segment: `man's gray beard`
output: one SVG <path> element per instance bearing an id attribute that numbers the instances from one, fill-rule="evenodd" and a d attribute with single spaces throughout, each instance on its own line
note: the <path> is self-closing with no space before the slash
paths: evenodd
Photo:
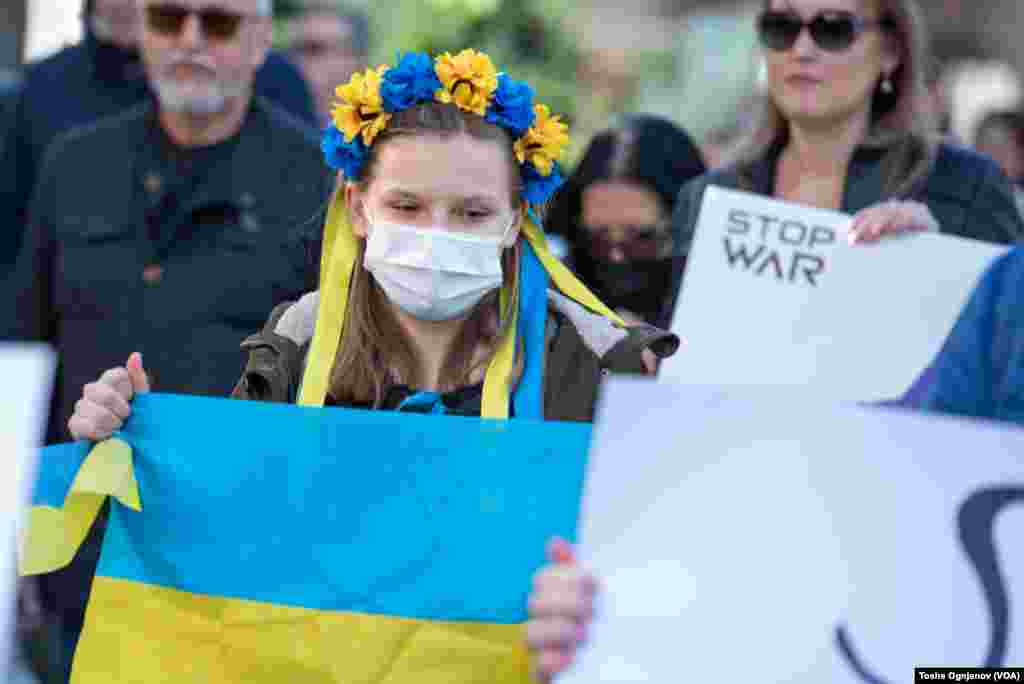
<path id="1" fill-rule="evenodd" d="M 226 107 L 229 99 L 241 96 L 244 92 L 244 86 L 233 83 L 229 85 L 222 82 L 213 82 L 202 90 L 181 86 L 174 78 L 168 77 L 155 80 L 154 87 L 160 107 L 168 111 L 199 116 L 208 116 L 222 112 Z"/>

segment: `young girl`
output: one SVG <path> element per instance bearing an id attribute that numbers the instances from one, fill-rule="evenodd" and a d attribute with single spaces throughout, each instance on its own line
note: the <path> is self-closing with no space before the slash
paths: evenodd
<path id="1" fill-rule="evenodd" d="M 362 72 L 336 91 L 340 100 L 322 142 L 327 162 L 342 172 L 344 182 L 332 200 L 325 225 L 319 290 L 275 308 L 263 330 L 242 342 L 250 360 L 232 395 L 242 399 L 505 418 L 590 421 L 600 380 L 606 372 L 643 372 L 679 346 L 676 337 L 647 325 L 628 327 L 582 286 L 547 250 L 536 212 L 562 182 L 557 161 L 568 140 L 566 126 L 543 105 L 534 104 L 531 87 L 497 72 L 487 56 L 467 49 L 454 57 L 446 53 L 435 60 L 421 54 L 405 54 L 396 66 Z M 538 676 L 545 678 L 564 667 L 589 612 L 590 579 L 572 568 L 566 545 L 555 541 L 548 553 L 557 566 L 540 573 L 530 604 L 529 640 Z M 75 439 L 106 439 L 130 414 L 131 397 L 150 388 L 139 355 L 134 353 L 124 368 L 111 369 L 87 387 L 68 425 Z"/>

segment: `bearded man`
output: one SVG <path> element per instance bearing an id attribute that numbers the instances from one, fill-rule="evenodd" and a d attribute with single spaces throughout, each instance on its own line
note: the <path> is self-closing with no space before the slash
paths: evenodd
<path id="1" fill-rule="evenodd" d="M 142 17 L 140 44 L 145 73 L 154 96 L 143 104 L 67 134 L 48 148 L 29 212 L 29 229 L 9 284 L 12 308 L 0 317 L 8 339 L 47 341 L 59 351 L 60 365 L 47 442 L 70 441 L 66 426 L 83 385 L 140 349 L 155 387 L 165 392 L 228 396 L 245 363 L 238 341 L 261 328 L 267 310 L 316 287 L 320 218 L 335 179 L 326 172 L 314 132 L 265 98 L 253 94 L 254 77 L 266 57 L 271 40 L 270 0 L 137 0 Z M 60 618 L 70 656 L 84 617 L 84 607 L 98 555 L 99 523 L 72 566 L 42 579 L 43 607 Z"/>

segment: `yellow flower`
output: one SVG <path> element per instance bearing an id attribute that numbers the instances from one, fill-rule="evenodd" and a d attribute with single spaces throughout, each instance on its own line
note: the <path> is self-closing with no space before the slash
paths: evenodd
<path id="1" fill-rule="evenodd" d="M 459 108 L 483 116 L 486 112 L 490 100 L 498 85 L 498 77 L 496 69 L 488 55 L 466 48 L 454 57 L 447 52 L 438 57 L 435 66 L 435 71 L 443 87 L 435 93 L 435 100 L 444 103 L 454 102 Z"/>
<path id="2" fill-rule="evenodd" d="M 389 65 L 382 65 L 375 70 L 368 69 L 361 73 L 355 73 L 347 84 L 339 86 L 335 92 L 341 102 L 333 107 L 332 116 L 334 124 L 344 135 L 346 143 L 350 142 L 361 132 L 365 145 L 370 146 L 378 133 L 385 128 L 392 115 L 383 111 L 383 103 L 380 91 L 381 79 Z"/>
<path id="3" fill-rule="evenodd" d="M 530 161 L 544 177 L 550 175 L 553 163 L 560 158 L 569 142 L 568 126 L 560 120 L 560 115 L 551 116 L 549 108 L 542 104 L 535 104 L 534 109 L 536 116 L 533 126 L 514 144 L 514 150 L 519 163 Z"/>

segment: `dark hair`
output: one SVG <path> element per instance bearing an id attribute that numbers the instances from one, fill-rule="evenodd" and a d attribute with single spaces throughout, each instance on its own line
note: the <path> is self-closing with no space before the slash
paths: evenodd
<path id="1" fill-rule="evenodd" d="M 707 170 L 699 149 L 683 130 L 668 120 L 650 115 L 632 115 L 626 117 L 620 124 L 595 136 L 569 180 L 555 196 L 547 213 L 549 231 L 561 234 L 569 243 L 571 267 L 581 279 L 611 306 L 624 306 L 656 326 L 665 327 L 670 323 L 671 306 L 679 289 L 685 260 L 681 256 L 644 265 L 653 285 L 642 298 L 628 306 L 618 301 L 601 286 L 603 266 L 594 260 L 589 249 L 589 236 L 583 232 L 581 224 L 583 192 L 593 183 L 609 180 L 629 180 L 651 190 L 659 198 L 664 218 L 669 219 L 681 187 Z"/>
<path id="2" fill-rule="evenodd" d="M 554 197 L 548 213 L 547 225 L 550 231 L 562 234 L 571 244 L 576 242 L 582 208 L 582 194 L 587 187 L 596 182 L 607 180 L 630 180 L 650 189 L 659 197 L 665 216 L 670 215 L 680 188 L 689 180 L 704 173 L 706 167 L 700 151 L 688 135 L 671 121 L 651 115 L 629 115 L 619 125 L 601 132 L 594 137 L 572 175 Z"/>

